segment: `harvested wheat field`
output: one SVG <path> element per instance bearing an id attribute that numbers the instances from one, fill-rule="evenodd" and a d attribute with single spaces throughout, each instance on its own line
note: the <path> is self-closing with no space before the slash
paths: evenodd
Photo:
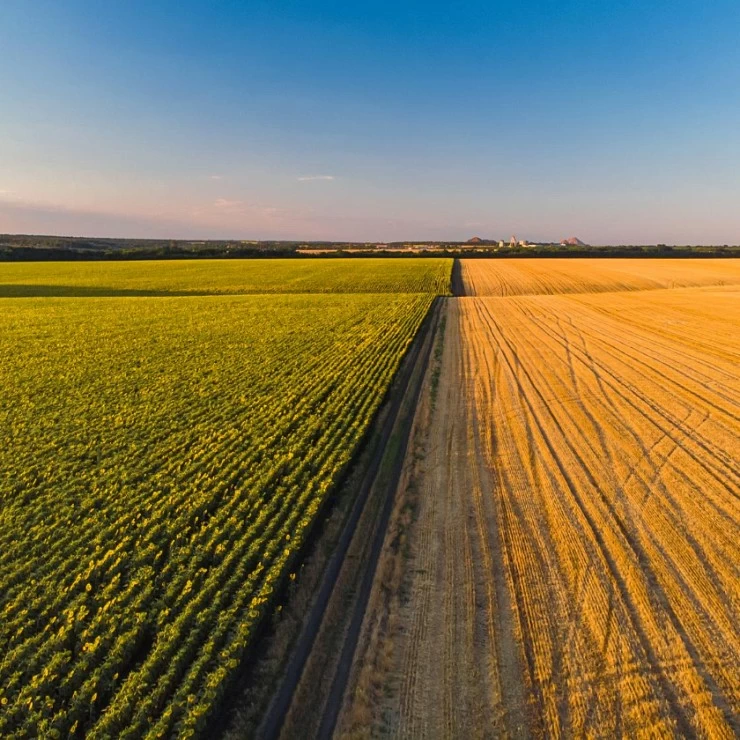
<path id="1" fill-rule="evenodd" d="M 734 737 L 740 733 L 740 340 L 740 287 L 641 289 L 694 279 L 728 284 L 738 280 L 738 265 L 718 262 L 632 263 L 530 261 L 525 265 L 470 260 L 462 263 L 465 286 L 469 293 L 573 292 L 578 294 L 446 298 L 446 329 L 436 363 L 429 370 L 429 391 L 417 414 L 410 452 L 336 734 L 411 737 L 572 736 Z M 633 288 L 595 294 L 618 272 L 633 276 Z"/>
<path id="2" fill-rule="evenodd" d="M 651 290 L 669 288 L 740 284 L 740 260 L 728 259 L 557 259 L 518 259 L 461 260 L 462 276 L 468 296 L 499 296 Z"/>

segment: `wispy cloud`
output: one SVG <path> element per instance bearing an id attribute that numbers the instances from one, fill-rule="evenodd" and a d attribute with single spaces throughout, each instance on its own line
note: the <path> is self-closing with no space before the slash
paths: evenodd
<path id="1" fill-rule="evenodd" d="M 213 174 L 209 176 L 210 181 L 211 180 L 218 181 L 223 179 L 223 175 L 217 174 Z"/>
<path id="2" fill-rule="evenodd" d="M 124 214 L 107 211 L 72 207 L 61 204 L 2 198 L 0 202 L 0 230 L 7 233 L 40 234 L 53 234 L 142 238 L 187 238 L 201 234 L 207 237 L 214 230 L 206 226 L 201 227 L 197 224 L 184 222 L 178 218 L 157 217 L 144 214 Z"/>
<path id="3" fill-rule="evenodd" d="M 335 179 L 335 176 L 331 175 L 306 175 L 304 176 L 298 176 L 296 181 L 331 181 Z"/>
<path id="4" fill-rule="evenodd" d="M 249 219 L 265 219 L 270 220 L 290 218 L 304 218 L 311 213 L 311 209 L 291 209 L 269 204 L 257 203 L 233 199 L 219 198 L 212 202 L 211 212 L 216 212 L 220 218 L 233 217 L 243 217 Z M 208 215 L 208 210 L 196 209 L 193 215 L 199 216 Z"/>
<path id="5" fill-rule="evenodd" d="M 217 210 L 225 212 L 234 213 L 243 212 L 246 207 L 245 201 L 219 198 L 214 201 L 213 206 Z"/>
<path id="6" fill-rule="evenodd" d="M 323 239 L 323 226 L 310 208 L 292 208 L 273 203 L 255 203 L 248 200 L 223 198 L 207 201 L 194 210 L 175 207 L 157 214 L 141 212 L 120 212 L 92 207 L 78 207 L 64 204 L 25 200 L 8 191 L 6 196 L 0 195 L 0 232 L 24 234 L 54 234 L 140 238 L 255 239 Z"/>

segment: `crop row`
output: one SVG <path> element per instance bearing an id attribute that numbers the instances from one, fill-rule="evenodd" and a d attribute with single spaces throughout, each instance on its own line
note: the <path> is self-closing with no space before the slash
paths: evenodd
<path id="1" fill-rule="evenodd" d="M 0 335 L 2 404 L 0 414 L 0 736 L 190 736 L 201 733 L 249 648 L 261 619 L 275 604 L 276 588 L 289 573 L 319 511 L 353 455 L 432 299 L 429 295 L 396 295 L 63 299 L 6 300 Z"/>

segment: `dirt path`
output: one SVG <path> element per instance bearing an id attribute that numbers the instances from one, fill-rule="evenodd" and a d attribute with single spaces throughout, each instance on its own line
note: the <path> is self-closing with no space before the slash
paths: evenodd
<path id="1" fill-rule="evenodd" d="M 446 299 L 445 342 L 428 372 L 427 392 L 418 408 L 411 448 L 337 729 L 337 736 L 444 737 L 698 735 L 730 738 L 740 733 L 740 465 L 740 384 L 738 380 L 740 293 L 736 287 L 712 287 L 618 293 Z"/>
<path id="2" fill-rule="evenodd" d="M 460 297 L 466 295 L 466 289 L 465 282 L 462 275 L 462 264 L 460 258 L 454 258 L 451 274 L 451 291 L 453 296 Z"/>
<path id="3" fill-rule="evenodd" d="M 408 650 L 401 664 L 400 704 L 394 732 L 407 736 L 449 736 L 456 731 L 471 736 L 483 725 L 492 728 L 503 727 L 507 706 L 513 715 L 523 710 L 519 665 L 505 665 L 498 650 L 513 641 L 510 603 L 498 604 L 502 589 L 490 579 L 494 559 L 498 558 L 500 546 L 496 538 L 495 514 L 482 492 L 492 485 L 477 444 L 475 409 L 468 407 L 462 392 L 467 383 L 448 383 L 446 378 L 465 378 L 464 348 L 461 342 L 459 302 L 450 301 L 447 314 L 448 338 L 442 355 L 440 387 L 425 455 L 418 474 L 423 486 L 418 523 L 422 537 L 408 564 L 414 574 L 407 603 L 400 619 L 408 624 Z"/>
<path id="4" fill-rule="evenodd" d="M 366 642 L 355 658 L 356 676 L 366 693 L 376 679 L 393 686 L 393 694 L 373 709 L 381 721 L 378 732 L 401 737 L 480 737 L 531 726 L 511 602 L 503 571 L 493 565 L 502 559 L 497 510 L 491 494 L 493 484 L 478 431 L 480 420 L 467 390 L 475 383 L 475 373 L 467 362 L 461 302 L 453 298 L 446 301 L 445 341 L 427 380 L 427 393 L 418 409 L 414 433 L 415 448 L 408 461 L 398 509 L 418 507 L 406 551 L 388 546 L 385 556 L 385 582 L 381 573 L 373 603 L 374 615 L 366 622 L 366 633 L 390 620 L 401 629 Z M 338 735 L 356 732 L 365 714 L 349 702 Z M 387 599 L 395 565 L 403 561 L 403 584 L 395 584 L 403 598 L 388 605 Z M 394 657 L 392 671 L 378 671 L 374 654 L 390 648 Z M 434 400 L 431 396 L 435 369 L 439 380 Z"/>

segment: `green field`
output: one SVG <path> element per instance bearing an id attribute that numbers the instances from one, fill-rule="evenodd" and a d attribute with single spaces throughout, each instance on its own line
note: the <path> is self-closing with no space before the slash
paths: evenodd
<path id="1" fill-rule="evenodd" d="M 410 258 L 384 259 L 380 258 L 213 260 L 110 262 L 0 263 L 0 297 L 27 296 L 186 295 L 273 293 L 343 293 L 418 292 L 445 294 L 448 290 L 452 260 L 443 258 L 418 259 Z"/>
<path id="2" fill-rule="evenodd" d="M 149 297 L 3 298 L 0 302 L 0 624 L 0 736 L 48 737 L 190 736 L 202 733 L 250 646 L 258 623 L 274 606 L 275 588 L 298 566 L 294 556 L 309 533 L 316 514 L 346 469 L 434 295 L 430 293 Z M 132 266 L 146 273 L 151 285 L 185 285 L 184 272 L 173 282 L 173 262 L 97 266 L 102 286 L 111 267 L 119 286 L 127 283 L 116 269 Z M 397 262 L 389 261 L 392 283 L 436 286 L 447 265 L 409 261 L 405 278 Z M 382 275 L 352 259 L 334 286 L 371 279 L 382 285 Z M 204 270 L 210 285 L 236 285 L 236 275 L 221 276 L 215 264 L 187 263 Z M 295 283 L 329 285 L 319 262 Z M 28 274 L 50 265 L 17 265 Z M 306 263 L 298 262 L 285 267 L 291 277 Z M 92 264 L 63 266 L 89 272 Z M 194 291 L 197 273 L 188 273 Z"/>

